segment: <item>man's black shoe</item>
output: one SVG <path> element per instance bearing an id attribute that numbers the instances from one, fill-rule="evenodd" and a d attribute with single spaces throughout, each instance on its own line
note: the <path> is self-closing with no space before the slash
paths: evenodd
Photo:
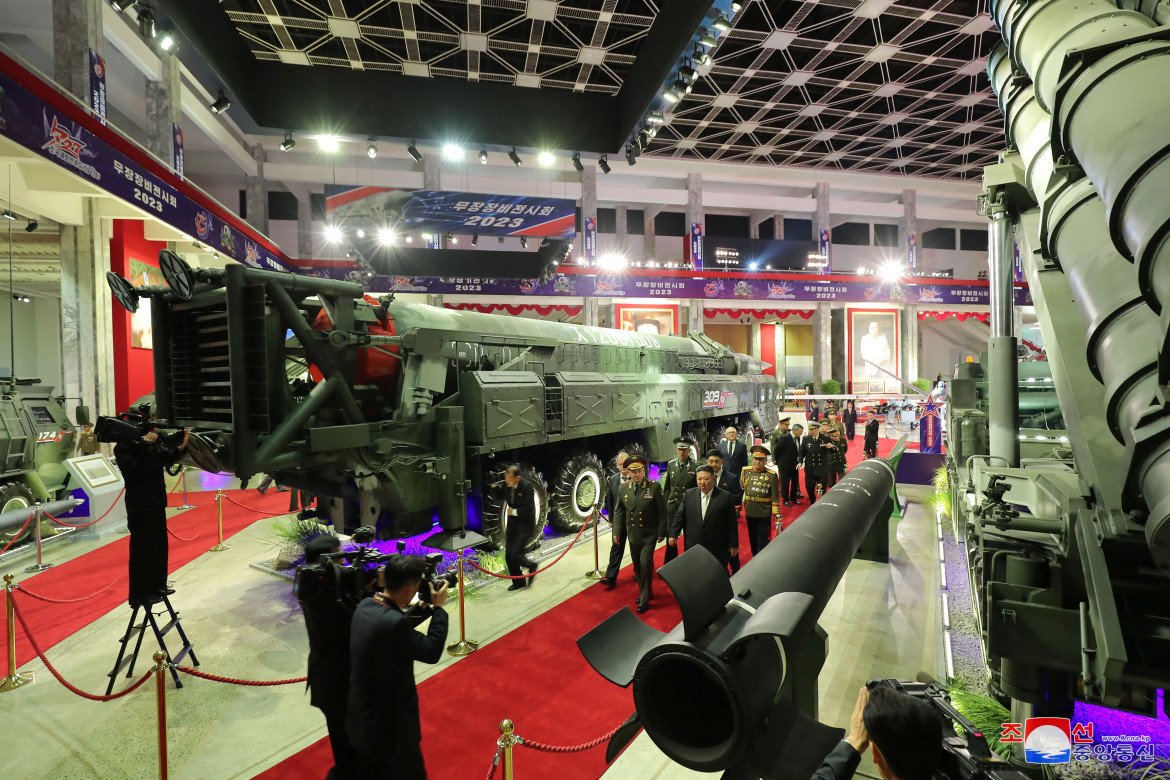
<path id="1" fill-rule="evenodd" d="M 606 577 L 598 581 L 602 584 L 608 589 L 613 589 L 616 585 L 616 579 Z"/>
<path id="2" fill-rule="evenodd" d="M 267 488 L 264 488 L 258 487 L 257 490 L 261 495 L 265 495 L 266 493 Z"/>
<path id="3" fill-rule="evenodd" d="M 530 587 L 534 584 L 536 575 L 538 568 L 537 566 L 534 566 L 529 569 L 529 576 L 526 584 Z"/>
<path id="4" fill-rule="evenodd" d="M 784 501 L 783 504 L 786 507 L 790 507 L 792 506 L 792 502 L 788 501 Z"/>
<path id="5" fill-rule="evenodd" d="M 647 601 L 647 603 L 637 602 L 636 612 L 640 614 L 647 612 L 649 609 L 649 605 Z"/>
<path id="6" fill-rule="evenodd" d="M 507 591 L 514 591 L 518 590 L 523 589 L 527 587 L 524 580 L 516 580 L 508 587 Z"/>

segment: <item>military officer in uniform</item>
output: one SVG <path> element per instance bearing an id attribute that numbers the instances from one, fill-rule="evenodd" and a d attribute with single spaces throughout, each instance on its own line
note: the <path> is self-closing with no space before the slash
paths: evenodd
<path id="1" fill-rule="evenodd" d="M 749 541 L 753 556 L 757 555 L 769 541 L 771 528 L 780 511 L 779 479 L 776 473 L 768 470 L 766 466 L 769 450 L 760 444 L 750 447 L 752 465 L 742 470 L 740 479 L 744 492 L 744 502 Z"/>
<path id="2" fill-rule="evenodd" d="M 826 449 L 827 458 L 826 490 L 830 488 L 843 478 L 848 469 L 846 455 L 848 447 L 848 440 L 835 428 L 830 428 L 829 433 L 829 445 Z"/>
<path id="3" fill-rule="evenodd" d="M 673 440 L 676 446 L 677 458 L 670 461 L 662 482 L 662 491 L 665 497 L 668 517 L 673 519 L 687 490 L 696 486 L 696 470 L 699 465 L 698 461 L 691 457 L 691 441 L 683 436 Z M 664 557 L 664 563 L 668 563 L 679 555 L 677 546 L 667 546 Z"/>
<path id="4" fill-rule="evenodd" d="M 820 427 L 818 423 L 810 422 L 808 435 L 803 439 L 801 457 L 804 463 L 805 475 L 805 486 L 808 496 L 810 505 L 815 502 L 818 496 L 817 490 L 818 486 L 824 491 L 827 481 L 828 457 L 827 450 L 821 446 L 823 442 L 820 436 Z"/>
<path id="5" fill-rule="evenodd" d="M 614 509 L 613 533 L 628 539 L 639 589 L 636 612 L 643 613 L 649 609 L 649 602 L 652 596 L 653 556 L 656 544 L 665 538 L 668 518 L 665 498 L 659 485 L 647 479 L 646 474 L 647 459 L 641 455 L 632 455 L 625 461 L 631 480 L 623 485 Z"/>
<path id="6" fill-rule="evenodd" d="M 79 434 L 77 448 L 77 456 L 84 456 L 91 455 L 99 452 L 99 444 L 96 434 L 92 430 L 92 424 L 84 424 L 82 433 Z"/>

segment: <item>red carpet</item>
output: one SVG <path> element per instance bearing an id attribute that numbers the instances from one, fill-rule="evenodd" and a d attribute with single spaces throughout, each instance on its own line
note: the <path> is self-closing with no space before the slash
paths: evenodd
<path id="1" fill-rule="evenodd" d="M 29 590 L 43 596 L 59 599 L 75 599 L 105 588 L 127 571 L 129 538 L 124 536 L 91 552 L 31 577 L 16 576 L 16 584 L 26 583 Z M 74 604 L 55 604 L 43 602 L 18 592 L 15 598 L 35 638 L 50 660 L 55 660 L 51 647 L 113 609 L 126 604 L 128 584 L 124 576 L 121 581 L 90 599 Z M 173 572 L 203 554 L 208 550 L 217 540 L 216 511 L 213 492 L 189 493 L 190 498 L 197 506 L 171 518 L 168 523 L 170 530 L 191 541 L 181 541 L 170 535 L 169 570 Z M 287 512 L 289 497 L 286 493 L 261 495 L 254 490 L 226 490 L 223 505 L 225 539 L 262 518 Z M 19 625 L 16 632 L 16 653 L 18 667 L 36 656 Z M 228 496 L 245 506 L 265 510 L 264 514 L 250 511 L 227 501 Z M 116 638 L 110 638 L 111 661 L 116 653 Z M 181 495 L 171 495 L 171 506 L 181 505 Z M 0 630 L 7 631 L 6 617 L 0 613 Z M 21 567 L 34 563 L 36 559 L 23 559 Z M 177 597 L 177 607 L 181 607 L 181 590 Z"/>
<path id="2" fill-rule="evenodd" d="M 565 746 L 589 742 L 615 728 L 633 711 L 632 692 L 609 683 L 593 671 L 575 645 L 577 638 L 624 606 L 632 607 L 637 592 L 632 580 L 632 567 L 627 565 L 619 575 L 619 586 L 612 591 L 596 584 L 419 684 L 423 750 L 430 780 L 464 780 L 486 776 L 494 753 L 499 721 L 513 719 L 517 735 L 548 744 Z M 568 757 L 521 748 L 514 750 L 517 777 L 593 780 L 606 772 L 604 745 Z M 257 776 L 266 780 L 294 780 L 324 777 L 333 762 L 327 738 L 322 739 Z M 666 584 L 656 577 L 652 609 L 644 615 L 645 622 L 661 630 L 669 630 L 682 618 Z M 782 523 L 785 528 L 807 508 L 806 503 L 782 509 Z M 750 560 L 745 522 L 740 518 L 741 564 Z M 863 460 L 860 435 L 851 445 L 848 457 L 851 466 Z M 880 440 L 879 455 L 887 455 L 895 442 Z M 453 637 L 457 631 L 455 608 L 451 609 Z M 661 565 L 664 548 L 656 552 L 656 565 Z"/>

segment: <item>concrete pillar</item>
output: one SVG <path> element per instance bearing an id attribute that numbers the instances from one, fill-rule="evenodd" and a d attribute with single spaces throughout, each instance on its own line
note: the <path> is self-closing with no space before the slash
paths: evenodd
<path id="1" fill-rule="evenodd" d="M 687 195 L 686 218 L 685 230 L 688 234 L 692 224 L 704 222 L 702 175 L 693 173 L 686 176 Z"/>
<path id="2" fill-rule="evenodd" d="M 749 325 L 749 342 L 750 356 L 757 359 L 762 359 L 762 329 L 761 322 L 753 320 Z"/>
<path id="3" fill-rule="evenodd" d="M 781 213 L 775 213 L 773 216 L 773 233 L 772 238 L 775 240 L 784 240 L 784 215 Z"/>
<path id="4" fill-rule="evenodd" d="M 175 57 L 163 56 L 161 60 L 160 73 L 161 77 L 159 81 L 147 80 L 145 89 L 146 109 L 146 148 L 168 167 L 174 167 L 174 145 L 173 126 L 181 122 L 181 69 Z"/>
<path id="5" fill-rule="evenodd" d="M 655 230 L 655 218 L 662 209 L 657 206 L 646 206 L 643 212 L 644 216 L 643 223 L 643 258 L 648 260 L 657 259 L 656 237 Z"/>
<path id="6" fill-rule="evenodd" d="M 297 258 L 311 258 L 314 254 L 314 239 L 312 227 L 312 204 L 311 193 L 307 187 L 289 188 L 297 198 Z"/>
<path id="7" fill-rule="evenodd" d="M 907 189 L 903 191 L 900 200 L 903 206 L 903 214 L 899 224 L 899 252 L 903 254 L 903 262 L 911 276 L 915 275 L 921 266 L 921 251 L 918 245 L 919 239 L 916 224 L 916 190 Z M 913 254 L 910 250 L 911 236 L 916 244 Z"/>
<path id="8" fill-rule="evenodd" d="M 813 322 L 813 340 L 814 344 L 813 365 L 813 394 L 819 393 L 822 381 L 832 378 L 832 330 L 831 305 L 827 302 L 819 302 L 812 318 Z"/>
<path id="9" fill-rule="evenodd" d="M 262 234 L 267 235 L 269 230 L 268 221 L 268 188 L 264 172 L 264 164 L 266 160 L 266 153 L 260 144 L 250 148 L 252 155 L 257 164 L 256 176 L 245 175 L 245 195 L 246 221 L 254 228 Z"/>
<path id="10" fill-rule="evenodd" d="M 441 178 L 442 158 L 437 154 L 428 154 L 423 157 L 424 190 L 433 191 L 439 191 L 442 189 L 441 184 Z"/>
<path id="11" fill-rule="evenodd" d="M 426 299 L 426 304 L 439 308 L 443 308 L 444 300 L 444 296 L 441 294 L 427 294 Z"/>
<path id="12" fill-rule="evenodd" d="M 830 192 L 829 184 L 822 182 L 816 185 L 813 191 L 815 202 L 815 210 L 813 214 L 812 224 L 813 240 L 814 244 L 819 246 L 821 230 L 827 230 L 831 233 Z M 830 272 L 832 268 L 831 248 L 830 250 L 829 265 L 825 272 Z"/>
<path id="13" fill-rule="evenodd" d="M 88 405 L 94 415 L 116 413 L 115 394 L 114 366 L 111 346 L 114 341 L 111 306 L 113 300 L 105 281 L 105 273 L 110 270 L 109 237 L 106 223 L 100 218 L 96 200 L 86 198 L 83 205 L 83 223 L 76 226 L 61 225 L 60 233 L 62 365 L 64 385 L 59 391 L 69 399 L 70 407 L 79 403 Z"/>
<path id="14" fill-rule="evenodd" d="M 616 207 L 615 222 L 616 220 L 615 231 L 616 235 L 615 237 L 616 251 L 623 256 L 629 257 L 628 244 L 628 208 L 624 205 L 620 205 Z"/>
<path id="15" fill-rule="evenodd" d="M 699 299 L 691 299 L 686 302 L 687 330 L 687 334 L 704 332 L 704 301 Z"/>
<path id="16" fill-rule="evenodd" d="M 103 54 L 103 0 L 52 0 L 53 32 L 54 79 L 62 88 L 71 93 L 86 105 L 90 106 L 89 91 L 89 50 L 93 49 L 99 56 Z"/>
<path id="17" fill-rule="evenodd" d="M 597 168 L 590 166 L 585 166 L 579 175 L 581 190 L 581 199 L 579 203 L 581 218 L 581 231 L 577 235 L 574 245 L 574 257 L 585 257 L 586 245 L 584 236 L 585 224 L 588 219 L 597 219 Z"/>
<path id="18" fill-rule="evenodd" d="M 600 308 L 598 298 L 588 297 L 583 299 L 583 325 L 595 327 L 600 325 Z"/>
<path id="19" fill-rule="evenodd" d="M 900 315 L 901 321 L 901 357 L 900 376 L 912 382 L 919 377 L 919 349 L 918 306 L 914 304 L 903 304 Z"/>

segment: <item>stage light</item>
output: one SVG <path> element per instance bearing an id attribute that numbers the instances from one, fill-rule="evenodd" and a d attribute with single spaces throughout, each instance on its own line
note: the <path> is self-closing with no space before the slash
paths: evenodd
<path id="1" fill-rule="evenodd" d="M 38 229 L 39 225 L 38 221 L 34 219 L 29 219 L 27 224 L 25 228 L 25 231 L 30 233 L 34 232 Z"/>
<path id="2" fill-rule="evenodd" d="M 650 138 L 656 137 L 658 131 L 657 127 L 653 126 L 647 126 L 644 130 Z"/>
<path id="3" fill-rule="evenodd" d="M 681 94 L 672 87 L 668 87 L 663 93 L 663 97 L 669 104 L 677 104 L 681 99 Z"/>
<path id="4" fill-rule="evenodd" d="M 650 125 L 661 125 L 665 123 L 665 119 L 664 114 L 660 111 L 652 111 L 648 113 L 646 120 Z"/>
<path id="5" fill-rule="evenodd" d="M 418 150 L 415 145 L 415 141 L 412 141 L 410 145 L 408 145 L 407 150 L 408 154 L 412 157 L 415 162 L 422 162 L 423 156 Z"/>
<path id="6" fill-rule="evenodd" d="M 110 5 L 116 12 L 121 13 L 137 4 L 137 0 L 110 0 Z"/>
<path id="7" fill-rule="evenodd" d="M 413 236 L 409 234 L 405 237 L 405 241 L 408 243 L 412 243 L 413 241 Z"/>
<path id="8" fill-rule="evenodd" d="M 328 135 L 321 135 L 316 137 L 320 151 L 328 153 L 333 153 L 339 151 L 339 140 L 337 137 Z"/>
<path id="9" fill-rule="evenodd" d="M 680 77 L 689 82 L 692 82 L 696 80 L 698 76 L 698 72 L 694 68 L 687 64 L 683 64 L 678 71 Z"/>
<path id="10" fill-rule="evenodd" d="M 457 237 L 450 233 L 446 233 L 446 242 L 453 245 L 457 245 L 458 241 Z"/>
<path id="11" fill-rule="evenodd" d="M 579 152 L 575 152 L 572 157 L 572 163 L 574 168 L 578 173 L 583 172 L 584 167 L 581 161 L 580 154 Z"/>
<path id="12" fill-rule="evenodd" d="M 481 149 L 479 153 L 479 161 L 483 164 L 487 164 L 488 158 L 488 153 L 486 149 Z"/>
<path id="13" fill-rule="evenodd" d="M 598 165 L 605 174 L 610 174 L 611 169 L 608 163 L 607 155 L 600 156 L 598 161 Z"/>
<path id="14" fill-rule="evenodd" d="M 151 39 L 155 38 L 157 33 L 155 16 L 153 11 L 148 7 L 144 7 L 139 10 L 138 17 L 138 22 L 140 34 L 143 38 Z"/>
<path id="15" fill-rule="evenodd" d="M 743 4 L 740 2 L 731 2 L 730 9 L 733 15 L 738 14 L 743 8 Z"/>
<path id="16" fill-rule="evenodd" d="M 464 150 L 460 145 L 448 143 L 444 145 L 442 151 L 444 158 L 449 161 L 462 161 L 464 157 Z"/>
<path id="17" fill-rule="evenodd" d="M 633 166 L 636 164 L 636 159 L 637 153 L 635 150 L 634 144 L 627 145 L 625 155 L 628 165 Z"/>
<path id="18" fill-rule="evenodd" d="M 389 245 L 393 243 L 395 238 L 395 233 L 390 227 L 383 227 L 378 232 L 378 240 L 383 245 Z"/>
<path id="19" fill-rule="evenodd" d="M 12 297 L 15 301 L 25 303 L 29 303 L 31 299 L 27 296 L 13 293 Z"/>
<path id="20" fill-rule="evenodd" d="M 341 241 L 343 236 L 341 228 L 335 225 L 327 224 L 324 230 L 325 239 L 330 243 L 336 243 Z"/>
<path id="21" fill-rule="evenodd" d="M 758 269 L 758 263 L 756 262 L 751 262 L 748 267 L 748 270 L 753 271 L 759 270 Z"/>
<path id="22" fill-rule="evenodd" d="M 624 256 L 617 254 L 608 254 L 600 257 L 597 264 L 600 269 L 615 270 L 624 268 L 628 265 L 628 261 Z"/>
<path id="23" fill-rule="evenodd" d="M 287 152 L 294 148 L 296 144 L 291 132 L 286 132 L 284 140 L 280 145 L 280 150 L 283 152 Z"/>
<path id="24" fill-rule="evenodd" d="M 721 32 L 726 32 L 731 29 L 731 25 L 728 19 L 721 13 L 717 14 L 716 18 L 712 24 L 713 27 Z"/>
<path id="25" fill-rule="evenodd" d="M 705 51 L 696 43 L 693 53 L 693 61 L 700 66 L 709 66 L 711 63 L 711 59 L 710 54 Z"/>
<path id="26" fill-rule="evenodd" d="M 219 91 L 217 99 L 211 104 L 210 109 L 212 113 L 217 115 L 225 112 L 231 107 L 231 101 L 227 98 L 222 90 Z"/>
<path id="27" fill-rule="evenodd" d="M 174 35 L 165 32 L 159 40 L 158 47 L 161 51 L 172 55 L 177 54 L 179 47 L 178 42 Z"/>
<path id="28" fill-rule="evenodd" d="M 693 86 L 690 82 L 682 79 L 677 79 L 672 86 L 673 89 L 678 95 L 691 94 Z"/>
<path id="29" fill-rule="evenodd" d="M 478 245 L 479 237 L 478 233 L 474 233 L 472 238 L 471 243 L 472 246 L 476 246 Z"/>
<path id="30" fill-rule="evenodd" d="M 521 240 L 520 238 L 522 248 L 527 248 L 527 237 L 525 236 L 521 236 Z"/>
<path id="31" fill-rule="evenodd" d="M 362 228 L 358 228 L 356 231 L 357 238 L 365 238 L 367 232 Z"/>
<path id="32" fill-rule="evenodd" d="M 377 149 L 376 142 L 374 138 L 371 137 L 367 139 L 367 154 L 370 159 L 375 159 L 377 155 Z"/>
<path id="33" fill-rule="evenodd" d="M 555 163 L 556 159 L 555 155 L 550 152 L 544 151 L 539 153 L 538 158 L 538 164 L 544 167 L 550 167 Z"/>
<path id="34" fill-rule="evenodd" d="M 905 270 L 901 264 L 895 261 L 888 261 L 882 265 L 879 272 L 884 282 L 895 282 L 904 274 Z"/>
<path id="35" fill-rule="evenodd" d="M 508 154 L 509 159 L 513 162 L 515 166 L 519 167 L 522 163 L 521 159 L 517 153 L 515 148 L 513 147 Z"/>
<path id="36" fill-rule="evenodd" d="M 703 34 L 699 37 L 698 42 L 701 45 L 708 48 L 714 47 L 717 43 L 716 39 L 709 30 L 705 30 Z"/>
<path id="37" fill-rule="evenodd" d="M 503 244 L 505 242 L 505 238 L 503 236 L 499 236 L 498 238 L 498 242 L 499 244 Z"/>
<path id="38" fill-rule="evenodd" d="M 218 259 L 219 257 L 219 255 L 217 251 L 213 251 L 212 256 L 213 259 Z"/>
<path id="39" fill-rule="evenodd" d="M 12 211 L 6 209 L 2 212 L 0 212 L 0 216 L 11 221 L 16 221 L 17 217 Z"/>

